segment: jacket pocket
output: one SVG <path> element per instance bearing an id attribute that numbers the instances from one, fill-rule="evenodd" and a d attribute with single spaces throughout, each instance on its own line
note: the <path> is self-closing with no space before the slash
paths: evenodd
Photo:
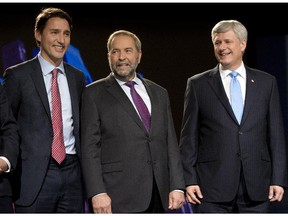
<path id="1" fill-rule="evenodd" d="M 120 161 L 116 162 L 114 162 L 106 163 L 102 164 L 102 169 L 103 173 L 115 172 L 119 172 L 123 171 L 123 163 Z"/>

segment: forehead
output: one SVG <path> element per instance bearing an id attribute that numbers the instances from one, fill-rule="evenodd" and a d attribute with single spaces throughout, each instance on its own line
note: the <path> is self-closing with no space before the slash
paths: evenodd
<path id="1" fill-rule="evenodd" d="M 113 39 L 111 43 L 111 47 L 115 48 L 126 47 L 124 48 L 131 47 L 135 47 L 135 43 L 132 37 L 125 35 L 119 35 L 117 36 Z"/>
<path id="2" fill-rule="evenodd" d="M 70 32 L 70 27 L 68 21 L 66 19 L 58 17 L 53 17 L 49 19 L 46 24 L 45 28 L 50 29 L 62 29 L 69 30 Z"/>
<path id="3" fill-rule="evenodd" d="M 232 29 L 228 30 L 227 32 L 221 33 L 216 33 L 214 39 L 215 40 L 220 40 L 229 39 L 237 37 L 235 33 Z"/>

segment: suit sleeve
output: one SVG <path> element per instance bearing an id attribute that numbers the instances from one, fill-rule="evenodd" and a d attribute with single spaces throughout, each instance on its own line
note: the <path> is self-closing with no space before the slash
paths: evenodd
<path id="1" fill-rule="evenodd" d="M 97 106 L 93 97 L 93 90 L 86 87 L 83 92 L 82 98 L 81 121 L 81 150 L 82 156 L 81 158 L 83 175 L 87 193 L 88 199 L 95 195 L 106 192 L 104 184 L 102 177 L 101 158 L 101 138 L 100 123 L 98 111 Z"/>
<path id="2" fill-rule="evenodd" d="M 17 120 L 19 104 L 21 100 L 21 91 L 19 85 L 20 87 L 18 80 L 14 75 L 14 70 L 16 69 L 12 69 L 8 68 L 5 72 L 3 78 L 3 84 L 5 91 L 6 89 L 7 96 L 9 100 L 12 110 L 14 116 Z"/>
<path id="3" fill-rule="evenodd" d="M 284 130 L 282 113 L 281 108 L 279 95 L 277 83 L 274 77 L 273 84 L 271 93 L 271 97 L 269 105 L 269 113 L 268 118 L 270 146 L 272 158 L 272 170 L 271 185 L 279 185 L 285 188 L 287 187 L 287 152 L 285 140 L 285 135 Z"/>
<path id="4" fill-rule="evenodd" d="M 184 172 L 184 177 L 186 186 L 198 184 L 197 179 L 196 165 L 198 146 L 198 108 L 196 94 L 193 87 L 193 83 L 191 78 L 187 80 L 187 85 L 185 93 L 184 102 L 184 107 L 182 125 L 181 133 L 180 138 L 180 149 L 182 160 Z"/>
<path id="5" fill-rule="evenodd" d="M 168 135 L 167 139 L 168 145 L 169 163 L 170 177 L 170 191 L 177 190 L 185 190 L 185 186 L 183 174 L 183 169 L 181 161 L 180 151 L 176 135 L 172 114 L 169 97 L 167 92 L 167 106 L 168 126 Z"/>
<path id="6" fill-rule="evenodd" d="M 0 144 L 0 156 L 2 156 L 6 157 L 9 161 L 12 169 L 15 169 L 17 163 L 17 159 L 19 151 L 19 140 L 18 129 L 15 118 L 14 117 L 11 110 L 6 93 L 3 87 L 3 86 L 0 85 L 0 127 L 1 125 L 0 136 L 1 139 Z"/>

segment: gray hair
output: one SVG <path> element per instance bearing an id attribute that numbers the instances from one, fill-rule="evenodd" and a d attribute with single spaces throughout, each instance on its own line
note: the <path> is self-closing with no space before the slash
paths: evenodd
<path id="1" fill-rule="evenodd" d="M 220 33 L 224 33 L 232 29 L 240 41 L 244 41 L 244 39 L 247 43 L 248 38 L 248 34 L 247 30 L 243 24 L 236 20 L 222 20 L 215 25 L 212 30 L 211 33 L 212 42 L 214 42 L 214 37 L 215 39 L 216 34 Z"/>
<path id="2" fill-rule="evenodd" d="M 111 46 L 111 44 L 114 38 L 120 35 L 123 35 L 128 36 L 132 38 L 134 40 L 137 51 L 140 52 L 141 50 L 141 42 L 139 38 L 133 33 L 125 30 L 120 30 L 116 31 L 110 35 L 107 42 L 107 46 L 108 52 L 110 52 Z"/>

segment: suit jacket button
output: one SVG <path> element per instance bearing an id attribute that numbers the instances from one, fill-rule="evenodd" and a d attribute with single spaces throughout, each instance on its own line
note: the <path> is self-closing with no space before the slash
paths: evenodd
<path id="1" fill-rule="evenodd" d="M 243 132 L 241 131 L 238 132 L 239 135 L 243 135 Z"/>

